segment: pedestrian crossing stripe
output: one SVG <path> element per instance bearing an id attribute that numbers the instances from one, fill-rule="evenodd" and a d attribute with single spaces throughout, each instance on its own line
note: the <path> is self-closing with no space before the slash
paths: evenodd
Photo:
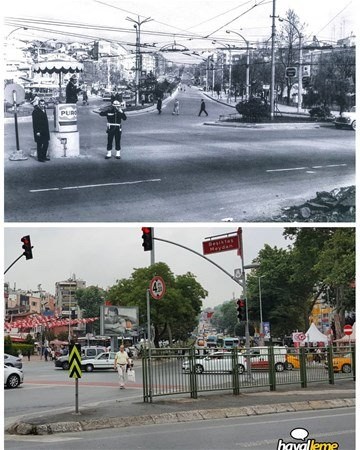
<path id="1" fill-rule="evenodd" d="M 80 344 L 73 344 L 69 346 L 69 377 L 72 378 L 81 378 L 82 374 L 81 367 L 81 348 Z"/>

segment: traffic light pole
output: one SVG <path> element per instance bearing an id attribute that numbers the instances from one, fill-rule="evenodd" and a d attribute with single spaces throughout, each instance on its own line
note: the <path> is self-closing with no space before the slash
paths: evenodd
<path id="1" fill-rule="evenodd" d="M 22 257 L 25 256 L 24 253 L 22 254 L 15 260 L 13 262 L 5 271 L 4 274 L 5 275 L 10 268 Z"/>
<path id="2" fill-rule="evenodd" d="M 242 274 L 243 280 L 242 286 L 243 290 L 243 297 L 245 301 L 246 320 L 245 325 L 245 337 L 246 359 L 246 366 L 247 366 L 246 370 L 248 381 L 251 381 L 252 378 L 251 371 L 250 344 L 249 321 L 248 307 L 247 296 L 246 283 L 245 272 L 244 257 L 243 248 L 244 250 L 243 244 L 242 233 L 239 233 L 239 239 L 240 249 L 242 249 L 240 257 L 241 259 Z"/>
<path id="3" fill-rule="evenodd" d="M 154 238 L 154 240 L 156 240 L 172 244 L 173 245 L 180 247 L 193 253 L 201 257 L 207 261 L 215 266 L 223 272 L 239 285 L 243 288 L 243 283 L 242 281 L 237 279 L 223 268 L 219 265 L 213 261 L 209 259 L 200 253 L 194 250 L 183 245 L 179 244 L 175 242 L 160 238 Z"/>

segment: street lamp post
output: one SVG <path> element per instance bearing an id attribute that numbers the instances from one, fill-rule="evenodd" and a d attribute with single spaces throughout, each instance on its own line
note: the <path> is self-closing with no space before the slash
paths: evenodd
<path id="1" fill-rule="evenodd" d="M 259 295 L 259 301 L 260 319 L 260 337 L 259 342 L 262 347 L 264 344 L 264 339 L 263 324 L 262 305 L 262 301 L 261 282 L 261 278 L 265 277 L 264 276 L 264 275 L 258 277 Z"/>
<path id="2" fill-rule="evenodd" d="M 230 44 L 226 44 L 217 40 L 212 42 L 213 44 L 218 43 L 219 43 L 225 47 L 223 48 L 227 48 L 229 52 L 229 81 L 228 98 L 228 102 L 230 101 L 231 95 L 232 74 L 232 59 L 231 46 Z M 223 69 L 223 64 L 222 66 L 222 71 Z M 223 74 L 222 72 L 222 76 L 223 78 Z"/>
<path id="3" fill-rule="evenodd" d="M 289 23 L 296 31 L 298 33 L 299 41 L 299 62 L 298 67 L 299 65 L 298 72 L 298 99 L 297 112 L 301 112 L 302 102 L 302 61 L 303 57 L 302 48 L 302 39 L 303 37 L 299 30 L 294 23 L 290 21 L 287 19 L 278 17 L 278 20 L 281 22 L 285 21 Z"/>
<path id="4" fill-rule="evenodd" d="M 140 78 L 142 66 L 141 62 L 140 43 L 140 33 L 141 25 L 152 20 L 154 20 L 149 17 L 141 21 L 139 15 L 137 21 L 129 17 L 126 18 L 126 20 L 133 22 L 136 34 L 136 57 L 135 62 L 136 60 L 135 69 L 136 70 L 135 77 L 136 89 L 135 106 L 138 105 L 139 101 Z"/>
<path id="5" fill-rule="evenodd" d="M 17 31 L 21 29 L 25 30 L 29 29 L 26 27 L 18 27 L 16 28 L 9 33 L 5 38 L 6 41 L 10 36 L 12 34 Z"/>
<path id="6" fill-rule="evenodd" d="M 237 35 L 243 39 L 246 45 L 246 93 L 246 98 L 248 101 L 249 97 L 249 87 L 250 79 L 249 81 L 250 75 L 249 71 L 250 65 L 250 44 L 249 42 L 244 36 L 237 32 L 230 30 L 226 30 L 226 33 L 233 33 Z"/>

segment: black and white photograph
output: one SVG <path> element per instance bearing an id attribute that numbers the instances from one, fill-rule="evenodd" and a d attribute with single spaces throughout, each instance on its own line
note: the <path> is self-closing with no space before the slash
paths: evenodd
<path id="1" fill-rule="evenodd" d="M 63 0 L 55 12 L 52 2 L 38 0 L 34 2 L 8 2 L 4 8 L 5 108 L 4 128 L 5 222 L 309 222 L 355 222 L 355 97 L 356 3 L 348 0 L 306 2 L 298 0 L 200 1 L 184 0 L 179 4 L 161 0 L 150 2 L 134 0 L 125 4 L 115 0 Z"/>
<path id="2" fill-rule="evenodd" d="M 357 231 L 356 196 L 356 66 L 359 8 L 356 0 L 151 0 L 32 0 L 16 0 L 2 5 L 3 140 L 1 238 L 3 269 L 3 358 L 4 362 L 3 441 L 4 450 L 140 450 L 354 450 L 356 446 L 356 235 Z"/>

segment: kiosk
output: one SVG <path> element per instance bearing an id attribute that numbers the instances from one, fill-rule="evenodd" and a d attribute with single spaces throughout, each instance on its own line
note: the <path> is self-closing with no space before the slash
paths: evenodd
<path id="1" fill-rule="evenodd" d="M 58 104 L 54 106 L 54 131 L 50 132 L 49 152 L 50 158 L 69 157 L 76 157 L 80 156 L 79 133 L 77 130 L 77 104 Z"/>

